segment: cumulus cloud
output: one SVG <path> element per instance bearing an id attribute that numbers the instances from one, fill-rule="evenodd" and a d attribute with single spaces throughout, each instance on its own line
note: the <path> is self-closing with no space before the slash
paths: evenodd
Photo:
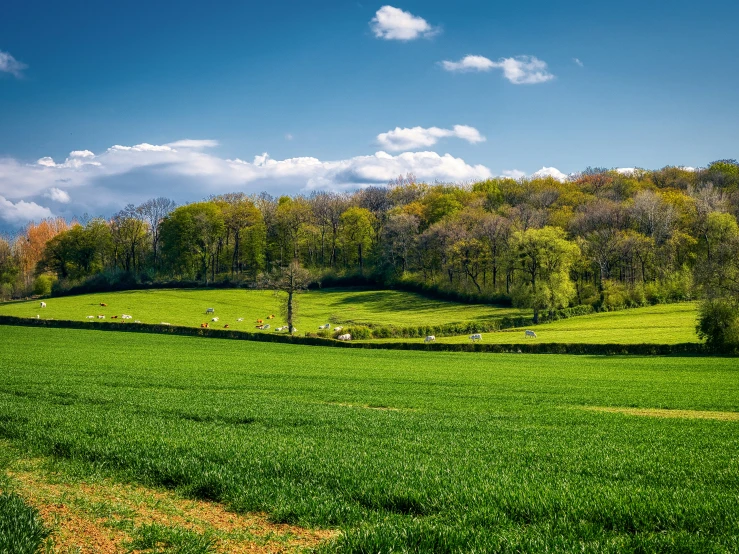
<path id="1" fill-rule="evenodd" d="M 442 67 L 449 72 L 489 71 L 493 69 L 501 69 L 505 78 L 513 84 L 537 84 L 552 80 L 556 77 L 549 72 L 547 63 L 534 56 L 520 56 L 508 58 L 501 58 L 495 62 L 482 56 L 468 55 L 458 62 L 446 61 L 441 62 Z"/>
<path id="2" fill-rule="evenodd" d="M 439 28 L 431 25 L 423 18 L 397 8 L 388 5 L 384 5 L 378 10 L 370 23 L 372 30 L 377 38 L 388 40 L 396 40 L 407 41 L 416 39 L 422 37 L 431 37 L 439 32 Z"/>
<path id="3" fill-rule="evenodd" d="M 55 187 L 51 187 L 45 194 L 44 192 L 44 197 L 51 199 L 53 201 L 65 204 L 70 202 L 71 198 L 67 192 L 61 189 Z"/>
<path id="4" fill-rule="evenodd" d="M 9 73 L 17 78 L 22 77 L 22 71 L 28 67 L 27 65 L 17 60 L 10 54 L 6 52 L 0 51 L 0 72 Z"/>
<path id="5" fill-rule="evenodd" d="M 458 72 L 487 71 L 497 67 L 495 62 L 483 56 L 477 55 L 467 55 L 458 62 L 446 61 L 441 62 L 442 67 L 447 71 Z"/>
<path id="6" fill-rule="evenodd" d="M 487 140 L 476 128 L 464 125 L 456 125 L 451 129 L 447 129 L 435 127 L 425 128 L 419 126 L 411 128 L 403 128 L 397 127 L 393 130 L 377 135 L 377 142 L 383 148 L 392 151 L 413 150 L 421 148 L 427 148 L 437 143 L 440 138 L 455 137 L 474 144 Z"/>
<path id="7" fill-rule="evenodd" d="M 556 168 L 552 167 L 543 167 L 531 175 L 532 178 L 544 178 L 551 177 L 556 180 L 563 182 L 568 179 L 568 175 L 563 173 Z"/>
<path id="8" fill-rule="evenodd" d="M 72 152 L 63 162 L 45 156 L 34 163 L 26 163 L 13 159 L 0 159 L 0 192 L 5 203 L 0 211 L 0 218 L 5 222 L 49 216 L 52 212 L 33 202 L 45 197 L 60 203 L 66 193 L 71 201 L 54 210 L 68 217 L 80 213 L 110 214 L 129 202 L 137 203 L 154 196 L 168 196 L 179 202 L 193 201 L 211 194 L 239 191 L 254 193 L 265 191 L 273 195 L 304 193 L 319 189 L 332 190 L 348 190 L 375 184 L 384 184 L 401 174 L 413 173 L 420 179 L 430 181 L 458 182 L 490 178 L 492 174 L 486 166 L 469 164 L 459 157 L 433 152 L 406 152 L 395 155 L 380 150 L 374 154 L 327 162 L 310 156 L 276 160 L 265 153 L 254 157 L 251 161 L 221 158 L 189 142 L 184 146 L 178 142 L 163 145 L 141 144 L 131 146 L 115 145 L 100 153 L 85 150 Z M 457 134 L 470 140 L 480 134 L 461 127 Z"/>
<path id="9" fill-rule="evenodd" d="M 574 57 L 576 58 L 573 58 L 573 62 L 580 67 L 584 67 L 584 63 L 578 58 Z"/>
<path id="10" fill-rule="evenodd" d="M 502 172 L 502 176 L 510 178 L 516 180 L 526 177 L 526 173 L 523 171 L 518 170 L 514 169 L 515 170 L 505 170 Z"/>
<path id="11" fill-rule="evenodd" d="M 45 218 L 54 216 L 48 208 L 39 205 L 34 202 L 29 202 L 22 200 L 14 203 L 0 195 L 0 222 L 4 222 L 11 225 L 21 225 L 31 221 L 38 221 Z"/>

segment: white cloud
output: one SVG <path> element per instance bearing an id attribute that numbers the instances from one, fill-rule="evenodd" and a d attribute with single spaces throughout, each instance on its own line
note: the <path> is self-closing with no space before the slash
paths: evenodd
<path id="1" fill-rule="evenodd" d="M 431 37 L 439 32 L 439 28 L 431 25 L 423 18 L 397 8 L 388 5 L 384 5 L 376 12 L 375 17 L 371 20 L 370 25 L 376 37 L 387 40 L 396 40 L 407 41 L 416 39 L 420 37 Z"/>
<path id="2" fill-rule="evenodd" d="M 636 172 L 636 168 L 631 167 L 633 168 L 618 168 L 617 167 L 616 172 L 623 175 L 632 176 Z"/>
<path id="3" fill-rule="evenodd" d="M 458 62 L 444 61 L 440 63 L 445 70 L 454 72 L 487 71 L 494 69 L 502 69 L 505 78 L 514 84 L 537 84 L 552 80 L 555 76 L 549 72 L 547 63 L 534 56 L 519 56 L 511 58 L 500 58 L 496 63 L 482 56 L 475 56 L 469 55 Z"/>
<path id="4" fill-rule="evenodd" d="M 442 67 L 448 71 L 457 72 L 488 71 L 496 67 L 495 62 L 483 56 L 477 55 L 467 55 L 458 62 L 446 61 L 441 62 Z"/>
<path id="5" fill-rule="evenodd" d="M 70 202 L 71 198 L 67 192 L 61 189 L 55 187 L 51 187 L 45 194 L 44 192 L 44 197 L 49 198 L 53 201 L 66 204 Z"/>
<path id="6" fill-rule="evenodd" d="M 286 133 L 285 135 L 285 139 L 288 141 L 292 141 L 294 138 L 293 134 L 289 133 Z"/>
<path id="7" fill-rule="evenodd" d="M 71 201 L 56 208 L 56 212 L 67 217 L 84 213 L 108 215 L 129 203 L 138 203 L 155 196 L 168 196 L 179 202 L 194 201 L 212 194 L 240 191 L 250 194 L 265 191 L 274 195 L 304 193 L 319 189 L 334 190 L 349 190 L 375 184 L 382 185 L 401 174 L 413 173 L 420 179 L 428 181 L 459 182 L 490 178 L 492 174 L 486 166 L 468 164 L 463 159 L 434 152 L 406 152 L 395 156 L 382 150 L 374 154 L 327 162 L 310 156 L 275 160 L 265 153 L 254 157 L 252 161 L 226 159 L 196 148 L 186 148 L 144 143 L 132 146 L 116 145 L 98 154 L 87 151 L 76 151 L 58 163 L 48 156 L 33 163 L 23 163 L 12 158 L 0 159 L 0 191 L 5 203 L 0 211 L 0 219 L 5 221 L 46 217 L 52 215 L 48 209 L 33 203 L 45 196 L 57 202 L 67 193 Z M 461 128 L 457 133 L 461 136 L 475 137 L 475 132 Z"/>
<path id="8" fill-rule="evenodd" d="M 4 197 L 0 195 L 0 222 L 4 222 L 11 225 L 19 225 L 24 224 L 30 221 L 38 221 L 45 218 L 54 216 L 48 208 L 39 205 L 34 202 L 29 202 L 22 200 L 15 203 L 8 200 Z"/>
<path id="9" fill-rule="evenodd" d="M 560 171 L 556 168 L 552 167 L 544 167 L 531 175 L 531 178 L 544 178 L 551 177 L 556 180 L 563 182 L 567 180 L 568 176 Z"/>
<path id="10" fill-rule="evenodd" d="M 22 77 L 22 71 L 28 67 L 27 65 L 17 60 L 10 54 L 6 52 L 0 51 L 0 72 L 4 72 L 12 74 L 17 78 Z"/>
<path id="11" fill-rule="evenodd" d="M 573 58 L 573 62 L 580 67 L 584 67 L 584 63 L 578 58 L 574 57 L 576 58 Z"/>
<path id="12" fill-rule="evenodd" d="M 425 148 L 435 145 L 440 138 L 454 137 L 459 138 L 473 144 L 485 141 L 485 137 L 480 134 L 478 130 L 473 127 L 464 125 L 456 125 L 451 129 L 445 129 L 436 127 L 424 128 L 419 126 L 411 128 L 403 128 L 397 127 L 393 130 L 377 135 L 377 142 L 381 147 L 391 151 L 414 150 L 420 148 Z"/>
<path id="13" fill-rule="evenodd" d="M 515 170 L 505 170 L 502 172 L 502 176 L 517 180 L 521 178 L 526 177 L 526 173 L 522 171 L 514 169 Z"/>
<path id="14" fill-rule="evenodd" d="M 201 149 L 217 147 L 219 145 L 218 141 L 206 139 L 202 140 L 185 139 L 169 143 L 165 146 L 176 149 L 183 149 L 187 148 L 200 150 Z"/>

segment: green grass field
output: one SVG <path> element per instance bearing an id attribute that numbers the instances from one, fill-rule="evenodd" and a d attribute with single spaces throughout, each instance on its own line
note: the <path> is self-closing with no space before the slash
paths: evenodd
<path id="1" fill-rule="evenodd" d="M 739 552 L 739 377 L 736 359 L 722 358 L 547 356 L 428 352 L 351 350 L 186 337 L 75 330 L 3 327 L 0 333 L 0 437 L 31 456 L 53 457 L 75 475 L 111 475 L 120 480 L 176 489 L 182 494 L 222 502 L 238 512 L 266 511 L 274 521 L 341 529 L 343 533 L 321 549 L 327 552 Z"/>
<path id="2" fill-rule="evenodd" d="M 227 323 L 231 329 L 254 331 L 257 318 L 271 324 L 271 331 L 286 324 L 280 312 L 280 299 L 269 291 L 251 291 L 236 289 L 169 289 L 162 290 L 115 292 L 46 299 L 47 308 L 40 308 L 40 301 L 0 304 L 0 315 L 48 318 L 83 321 L 88 316 L 106 315 L 106 321 L 113 321 L 110 316 L 127 314 L 144 323 L 168 322 L 173 325 L 198 326 L 212 318 L 204 313 L 211 306 L 220 320 L 213 326 L 222 327 Z M 391 290 L 329 289 L 318 291 L 308 291 L 298 296 L 298 314 L 296 326 L 300 332 L 316 332 L 319 326 L 328 323 L 335 325 L 365 324 L 403 326 L 436 325 L 453 322 L 487 321 L 507 316 L 530 315 L 529 311 L 485 305 L 469 305 L 430 299 L 417 294 Z M 273 314 L 277 317 L 267 322 L 266 317 Z M 102 308 L 99 303 L 106 303 L 108 307 Z"/>
<path id="3" fill-rule="evenodd" d="M 525 338 L 523 329 L 509 329 L 491 333 L 482 333 L 482 343 L 505 344 L 514 344 L 523 342 L 613 344 L 668 344 L 700 342 L 696 332 L 697 304 L 692 302 L 668 304 L 611 312 L 605 312 L 571 318 L 529 327 L 536 332 L 537 338 Z M 463 336 L 438 337 L 436 342 L 459 343 L 470 342 L 468 335 Z M 374 339 L 373 342 L 408 342 L 414 339 Z M 424 340 L 415 338 L 415 343 Z"/>

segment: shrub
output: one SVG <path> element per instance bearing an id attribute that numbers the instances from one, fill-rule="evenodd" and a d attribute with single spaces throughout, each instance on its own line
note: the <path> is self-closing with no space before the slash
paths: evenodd
<path id="1" fill-rule="evenodd" d="M 699 336 L 711 349 L 722 349 L 733 346 L 739 345 L 739 307 L 736 302 L 726 299 L 712 299 L 703 301 L 699 309 L 698 323 L 696 329 Z"/>
<path id="2" fill-rule="evenodd" d="M 34 294 L 42 296 L 46 296 L 50 295 L 52 291 L 52 287 L 55 279 L 51 276 L 47 274 L 41 274 L 35 279 L 33 287 Z"/>

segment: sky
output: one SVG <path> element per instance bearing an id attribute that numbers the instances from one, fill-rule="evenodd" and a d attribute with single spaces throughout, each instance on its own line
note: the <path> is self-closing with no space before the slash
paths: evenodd
<path id="1" fill-rule="evenodd" d="M 540 173 L 562 178 L 587 166 L 654 169 L 670 165 L 701 167 L 716 159 L 738 158 L 739 33 L 735 32 L 739 3 L 726 1 L 637 1 L 601 2 L 521 0 L 517 2 L 412 0 L 368 1 L 136 1 L 122 2 L 7 0 L 0 5 L 0 230 L 11 230 L 43 217 L 108 216 L 128 204 L 163 195 L 182 203 L 226 192 L 308 194 L 316 190 L 342 191 L 386 182 L 410 171 L 421 180 L 464 183 L 499 175 L 519 177 Z"/>

